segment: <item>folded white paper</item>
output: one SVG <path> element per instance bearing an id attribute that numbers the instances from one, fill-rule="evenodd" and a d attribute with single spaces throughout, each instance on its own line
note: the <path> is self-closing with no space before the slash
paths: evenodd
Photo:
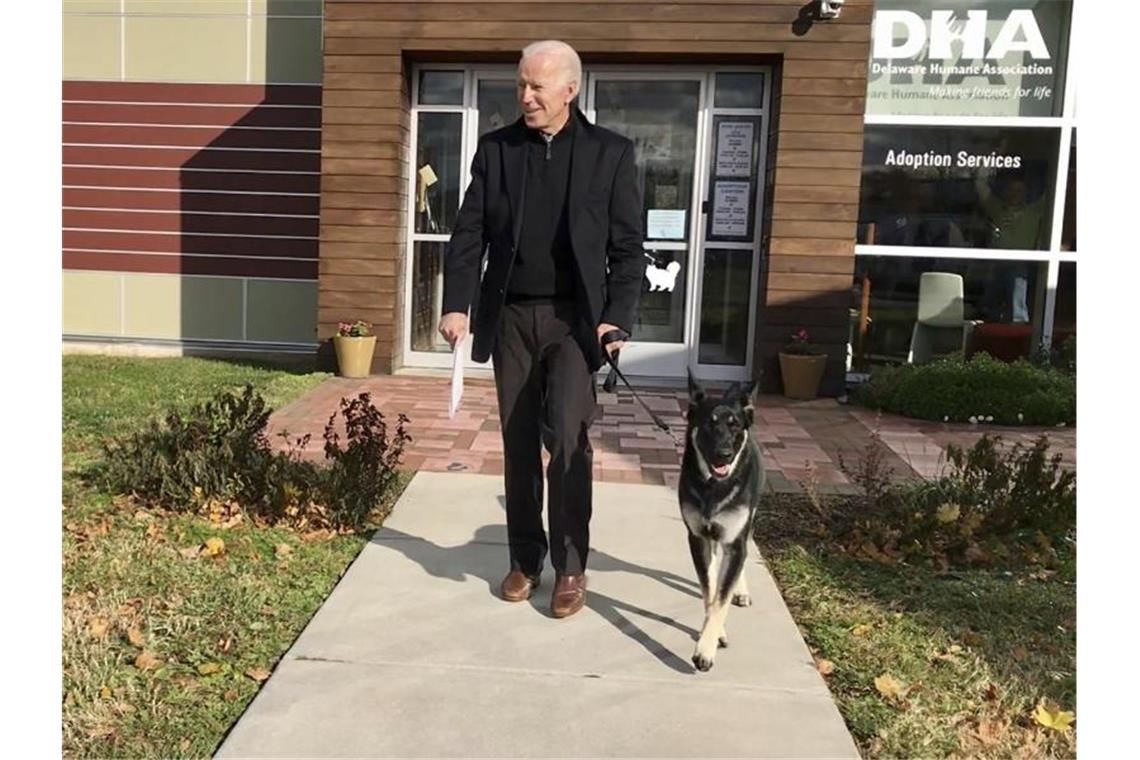
<path id="1" fill-rule="evenodd" d="M 451 379 L 449 410 L 449 419 L 453 419 L 459 407 L 463 392 L 464 380 L 463 376 L 464 364 L 464 356 L 466 352 L 467 340 L 466 336 L 456 342 L 453 348 L 453 367 Z"/>

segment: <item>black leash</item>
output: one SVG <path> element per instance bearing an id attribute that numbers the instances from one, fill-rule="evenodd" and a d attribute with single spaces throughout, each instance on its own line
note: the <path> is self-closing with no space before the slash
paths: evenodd
<path id="1" fill-rule="evenodd" d="M 627 340 L 631 335 L 625 331 L 618 328 L 605 333 L 601 337 L 603 357 L 611 369 L 603 384 L 603 390 L 607 392 L 614 392 L 616 384 L 615 376 L 621 380 L 649 415 L 656 426 L 671 437 L 677 447 L 683 444 L 672 431 L 670 427 L 644 401 L 632 386 L 624 374 L 618 367 L 618 361 L 620 350 L 616 350 L 611 353 L 604 347 L 613 342 Z"/>

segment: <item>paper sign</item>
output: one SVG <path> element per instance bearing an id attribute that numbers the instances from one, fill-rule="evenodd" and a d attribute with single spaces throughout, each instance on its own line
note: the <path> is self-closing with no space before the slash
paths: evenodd
<path id="1" fill-rule="evenodd" d="M 466 352 L 467 338 L 456 341 L 453 351 L 453 368 L 451 378 L 449 410 L 449 419 L 453 419 L 459 407 L 463 393 L 464 381 L 464 357 Z"/>
<path id="2" fill-rule="evenodd" d="M 663 209 L 648 209 L 647 231 L 646 238 L 656 240 L 662 240 L 675 239 L 680 240 L 685 238 L 685 221 L 686 213 L 684 209 L 679 210 Z"/>
<path id="3" fill-rule="evenodd" d="M 719 181 L 715 183 L 712 235 L 718 237 L 747 237 L 750 202 L 750 183 L 744 182 Z"/>
<path id="4" fill-rule="evenodd" d="M 720 176 L 748 176 L 751 174 L 754 122 L 720 122 L 718 128 L 715 175 Z"/>

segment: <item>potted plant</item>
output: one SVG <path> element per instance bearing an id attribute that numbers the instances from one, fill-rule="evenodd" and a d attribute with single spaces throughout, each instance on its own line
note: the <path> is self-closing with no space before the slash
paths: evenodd
<path id="1" fill-rule="evenodd" d="M 375 347 L 376 337 L 373 333 L 371 324 L 361 319 L 354 322 L 339 322 L 337 335 L 333 339 L 340 376 L 351 378 L 369 377 Z"/>
<path id="2" fill-rule="evenodd" d="M 779 353 L 779 361 L 785 397 L 796 399 L 811 399 L 816 397 L 824 372 L 827 358 L 824 352 L 810 343 L 810 337 L 806 329 L 801 328 L 792 334 L 790 342 Z"/>

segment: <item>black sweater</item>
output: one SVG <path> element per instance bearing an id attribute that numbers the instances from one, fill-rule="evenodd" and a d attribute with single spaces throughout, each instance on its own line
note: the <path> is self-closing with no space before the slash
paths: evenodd
<path id="1" fill-rule="evenodd" d="M 528 130 L 526 186 L 520 243 L 507 288 L 507 301 L 541 299 L 573 299 L 575 295 L 575 271 L 568 222 L 567 200 L 574 132 L 577 126 L 573 112 L 566 125 L 548 141 L 539 130 Z"/>

